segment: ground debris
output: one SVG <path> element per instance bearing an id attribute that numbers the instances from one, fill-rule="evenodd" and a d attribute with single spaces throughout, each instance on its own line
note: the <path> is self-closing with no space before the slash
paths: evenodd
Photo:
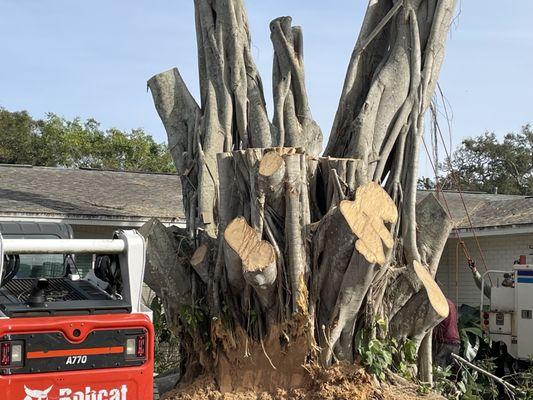
<path id="1" fill-rule="evenodd" d="M 421 395 L 417 393 L 417 388 L 416 384 L 394 385 L 380 385 L 359 366 L 342 363 L 327 369 L 314 366 L 307 366 L 308 379 L 301 388 L 284 389 L 280 388 L 271 392 L 265 392 L 250 390 L 236 391 L 225 393 L 219 391 L 213 375 L 202 375 L 191 384 L 180 387 L 164 396 L 164 400 L 305 400 L 415 400 L 419 399 L 432 400 L 443 399 L 436 395 Z"/>

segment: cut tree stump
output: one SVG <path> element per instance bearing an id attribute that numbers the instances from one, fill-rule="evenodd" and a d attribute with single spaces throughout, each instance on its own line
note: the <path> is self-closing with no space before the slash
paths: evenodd
<path id="1" fill-rule="evenodd" d="M 354 362 L 357 358 L 356 337 L 413 341 L 419 351 L 419 376 L 430 382 L 432 368 L 427 343 L 432 328 L 448 315 L 447 303 L 434 278 L 442 252 L 453 223 L 434 195 L 416 204 L 419 151 L 424 129 L 424 116 L 435 90 L 456 0 L 370 1 L 346 73 L 333 126 L 322 158 L 322 133 L 311 114 L 304 73 L 303 30 L 288 17 L 275 18 L 269 26 L 274 50 L 272 77 L 274 117 L 269 121 L 261 78 L 253 59 L 252 44 L 244 0 L 194 0 L 198 51 L 199 97 L 197 104 L 176 68 L 156 75 L 147 82 L 167 133 L 171 154 L 181 179 L 188 230 L 171 230 L 151 221 L 141 229 L 147 241 L 146 282 L 162 297 L 166 314 L 184 343 L 184 366 L 191 374 L 208 373 L 216 377 L 220 388 L 274 388 L 274 382 L 286 388 L 301 384 L 303 362 L 315 362 L 324 367 L 339 361 Z"/>

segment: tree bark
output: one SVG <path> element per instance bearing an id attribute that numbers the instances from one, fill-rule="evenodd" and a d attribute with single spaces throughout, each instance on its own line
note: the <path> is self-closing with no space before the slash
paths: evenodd
<path id="1" fill-rule="evenodd" d="M 325 155 L 320 157 L 322 133 L 311 115 L 304 77 L 302 29 L 293 25 L 290 17 L 276 18 L 270 25 L 274 54 L 273 72 L 274 116 L 271 124 L 267 116 L 261 81 L 251 55 L 248 23 L 243 0 L 195 0 L 200 86 L 200 106 L 193 99 L 176 69 L 152 77 L 148 84 L 168 134 L 172 155 L 182 182 L 187 214 L 187 260 L 176 240 L 180 236 L 152 222 L 143 228 L 149 251 L 146 281 L 160 296 L 187 343 L 190 360 L 199 360 L 205 372 L 214 372 L 222 389 L 231 390 L 250 385 L 242 377 L 251 377 L 255 388 L 270 387 L 261 377 L 270 377 L 288 388 L 301 384 L 302 364 L 306 359 L 327 366 L 339 361 L 356 361 L 355 336 L 362 330 L 370 333 L 364 337 L 413 342 L 419 351 L 418 371 L 423 379 L 431 382 L 430 330 L 449 313 L 446 300 L 434 279 L 440 257 L 453 223 L 432 194 L 416 206 L 416 189 L 419 147 L 423 131 L 423 117 L 432 96 L 443 59 L 443 51 L 456 0 L 371 0 L 351 59 Z M 195 311 L 201 318 L 193 327 L 182 309 Z M 279 364 L 290 367 L 292 379 L 276 371 Z M 379 318 L 387 325 L 376 332 L 375 323 Z"/>

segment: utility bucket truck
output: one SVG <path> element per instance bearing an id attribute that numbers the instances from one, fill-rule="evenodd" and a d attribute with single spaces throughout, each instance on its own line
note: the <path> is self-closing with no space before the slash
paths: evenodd
<path id="1" fill-rule="evenodd" d="M 0 373 L 0 400 L 153 400 L 154 331 L 151 319 L 151 311 L 141 303 L 141 295 L 145 257 L 145 242 L 136 231 L 118 231 L 110 240 L 17 238 L 0 238 Z M 35 255 L 59 255 L 65 260 L 63 268 L 40 268 L 38 273 L 32 273 L 32 265 L 22 265 L 21 260 L 33 259 Z M 73 260 L 75 254 L 93 255 L 93 267 L 82 278 Z"/>
<path id="2" fill-rule="evenodd" d="M 485 287 L 485 281 L 489 275 L 493 276 L 505 274 L 505 279 L 502 284 L 491 288 L 490 306 L 485 307 L 483 290 L 481 294 L 481 323 L 483 331 L 495 342 L 501 342 L 505 344 L 509 355 L 518 360 L 529 361 L 533 356 L 533 265 L 525 264 L 515 264 L 512 271 L 489 270 L 483 275 L 481 287 Z"/>

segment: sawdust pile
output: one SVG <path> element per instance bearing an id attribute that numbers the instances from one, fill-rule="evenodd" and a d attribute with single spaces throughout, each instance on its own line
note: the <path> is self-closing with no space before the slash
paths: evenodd
<path id="1" fill-rule="evenodd" d="M 431 400 L 443 399 L 435 395 L 422 396 L 417 393 L 417 387 L 413 384 L 406 383 L 400 386 L 388 386 L 378 385 L 364 370 L 357 366 L 345 364 L 339 364 L 326 370 L 321 368 L 310 367 L 306 368 L 308 372 L 308 381 L 300 388 L 287 390 L 279 389 L 272 392 L 261 392 L 249 390 L 226 393 L 222 393 L 217 389 L 217 385 L 213 376 L 205 375 L 199 378 L 191 384 L 178 388 L 164 396 L 163 400 L 304 400 L 416 400 L 420 399 Z"/>

